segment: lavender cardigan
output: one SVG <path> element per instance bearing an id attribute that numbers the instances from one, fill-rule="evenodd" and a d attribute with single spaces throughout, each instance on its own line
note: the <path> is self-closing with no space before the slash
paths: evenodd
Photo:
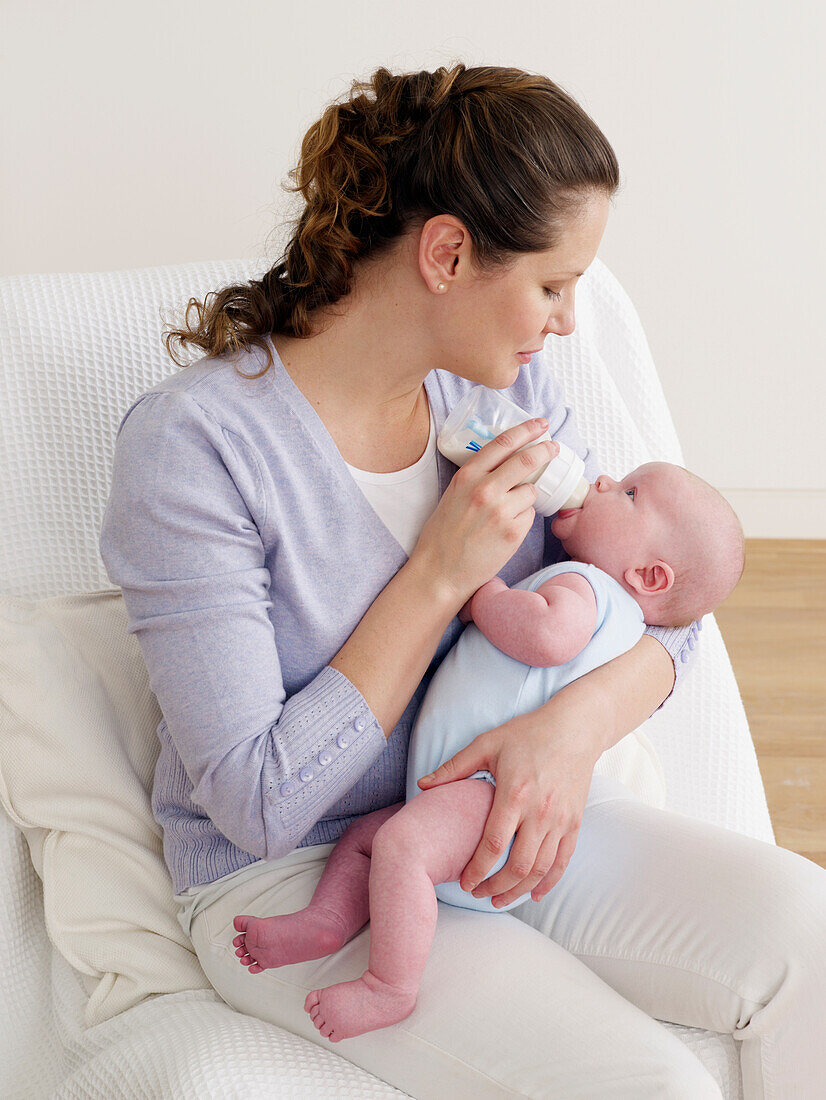
<path id="1" fill-rule="evenodd" d="M 241 378 L 264 368 L 263 351 L 201 360 L 163 380 L 131 403 L 118 426 L 111 488 L 100 533 L 100 552 L 110 580 L 121 587 L 131 632 L 136 634 L 163 717 L 157 728 L 160 745 L 152 801 L 175 891 L 216 879 L 256 860 L 281 858 L 295 848 L 334 841 L 357 816 L 404 800 L 408 739 L 416 712 L 435 670 L 464 627 L 456 617 L 449 624 L 426 673 L 388 740 L 358 688 L 329 664 L 371 604 L 408 557 L 361 492 L 321 420 L 289 376 L 272 346 L 274 366 L 257 380 Z M 589 482 L 602 472 L 593 452 L 584 445 L 556 381 L 536 356 L 505 393 L 529 415 L 547 416 L 551 434 L 583 456 Z M 508 585 L 566 556 L 550 530 L 550 520 L 537 515 L 530 532 L 499 574 Z M 472 383 L 446 371 L 432 370 L 424 381 L 438 429 Z M 670 651 L 680 683 L 697 640 L 696 626 L 681 629 L 647 628 Z M 437 452 L 440 497 L 458 468 Z"/>

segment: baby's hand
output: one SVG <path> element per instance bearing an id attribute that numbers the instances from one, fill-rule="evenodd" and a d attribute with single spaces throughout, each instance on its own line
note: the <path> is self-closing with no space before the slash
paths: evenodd
<path id="1" fill-rule="evenodd" d="M 462 607 L 458 613 L 458 617 L 461 622 L 465 624 L 473 621 L 470 611 L 470 605 L 474 596 L 471 596 Z"/>
<path id="2" fill-rule="evenodd" d="M 475 622 L 471 609 L 472 601 L 478 598 L 483 599 L 492 593 L 507 590 L 507 585 L 497 575 L 479 588 L 462 607 L 458 614 L 459 619 L 464 623 Z"/>

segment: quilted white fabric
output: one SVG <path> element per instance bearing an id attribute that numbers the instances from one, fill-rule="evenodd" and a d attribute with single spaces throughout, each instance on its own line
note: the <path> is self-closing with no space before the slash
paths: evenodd
<path id="1" fill-rule="evenodd" d="M 160 341 L 168 311 L 233 281 L 255 277 L 270 265 L 265 261 L 228 261 L 90 274 L 29 275 L 0 278 L 0 459 L 4 473 L 0 510 L 0 592 L 35 600 L 110 587 L 97 551 L 98 529 L 107 495 L 116 428 L 130 401 L 176 369 Z M 21 833 L 2 814 L 0 844 L 3 875 L 0 996 L 10 1023 L 0 1034 L 0 1095 L 35 1100 L 39 1097 L 349 1096 L 404 1095 L 333 1053 L 230 1009 L 209 989 L 156 996 L 92 1028 L 82 1027 L 86 994 L 78 973 L 50 945 L 43 920 L 42 893 Z M 562 380 L 585 437 L 596 442 L 607 470 L 618 474 L 647 459 L 683 460 L 638 315 L 610 271 L 597 259 L 579 282 L 576 333 L 568 338 L 549 337 L 545 351 Z M 660 754 L 668 784 L 668 807 L 767 841 L 774 839 L 754 750 L 727 654 L 713 617 L 707 616 L 695 665 L 680 692 L 643 727 Z M 667 1024 L 704 1061 L 730 1100 L 742 1097 L 737 1053 L 731 1037 Z"/>

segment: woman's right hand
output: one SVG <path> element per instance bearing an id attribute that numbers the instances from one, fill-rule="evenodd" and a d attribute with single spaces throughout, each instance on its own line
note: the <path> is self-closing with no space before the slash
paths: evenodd
<path id="1" fill-rule="evenodd" d="M 520 451 L 530 441 L 547 432 L 548 423 L 529 420 L 504 431 L 484 446 L 458 469 L 433 512 L 424 525 L 410 559 L 410 564 L 426 571 L 430 579 L 441 583 L 456 596 L 457 606 L 463 605 L 475 591 L 499 572 L 525 538 L 535 519 L 534 501 L 538 492 L 533 484 L 520 484 L 558 454 L 559 446 L 556 442 L 543 441 Z"/>

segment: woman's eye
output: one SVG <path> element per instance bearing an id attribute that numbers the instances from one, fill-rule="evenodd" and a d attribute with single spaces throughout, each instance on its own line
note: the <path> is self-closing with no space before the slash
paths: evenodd
<path id="1" fill-rule="evenodd" d="M 562 295 L 561 294 L 549 289 L 550 288 L 545 288 L 545 292 L 551 299 L 556 300 L 560 299 Z"/>
<path id="2" fill-rule="evenodd" d="M 632 488 L 625 491 L 627 495 L 631 496 L 632 500 L 635 499 L 636 489 L 637 488 Z"/>

